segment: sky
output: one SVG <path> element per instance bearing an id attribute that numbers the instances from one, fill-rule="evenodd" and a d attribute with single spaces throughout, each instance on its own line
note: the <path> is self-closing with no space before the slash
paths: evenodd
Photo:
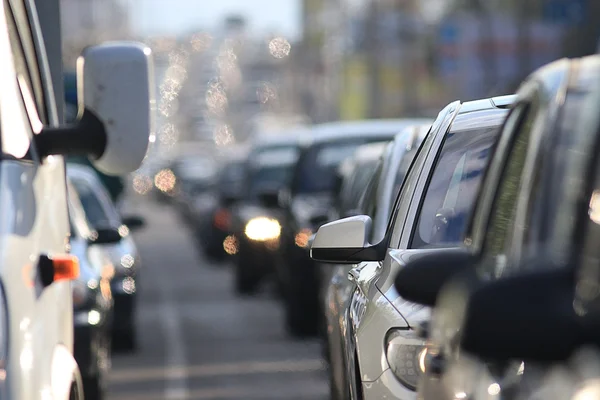
<path id="1" fill-rule="evenodd" d="M 121 0 L 129 6 L 133 27 L 142 34 L 155 35 L 169 35 L 189 32 L 191 30 L 212 29 L 218 27 L 226 15 L 234 13 L 243 15 L 247 18 L 249 30 L 255 31 L 280 34 L 293 39 L 298 37 L 300 33 L 300 0 Z"/>

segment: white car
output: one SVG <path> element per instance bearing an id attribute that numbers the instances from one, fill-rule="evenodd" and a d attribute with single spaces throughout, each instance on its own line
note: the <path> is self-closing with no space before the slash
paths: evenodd
<path id="1" fill-rule="evenodd" d="M 64 155 L 89 155 L 96 166 L 105 173 L 122 174 L 131 172 L 139 166 L 146 152 L 150 129 L 151 77 L 150 50 L 142 45 L 130 43 L 104 44 L 87 48 L 79 60 L 78 73 L 82 83 L 78 119 L 74 124 L 60 126 L 47 57 L 33 0 L 17 0 L 0 3 L 0 139 L 0 328 L 0 399 L 56 399 L 81 398 L 81 379 L 73 354 L 73 311 L 71 281 L 78 276 L 78 259 L 69 253 L 69 226 Z"/>
<path id="2" fill-rule="evenodd" d="M 346 374 L 351 399 L 415 399 L 417 383 L 424 369 L 425 343 L 417 333 L 417 329 L 430 315 L 430 309 L 406 301 L 397 294 L 393 284 L 397 272 L 409 259 L 433 252 L 440 248 L 460 247 L 474 201 L 494 143 L 512 100 L 512 96 L 461 103 L 455 101 L 441 111 L 420 148 L 399 193 L 383 240 L 370 243 L 373 221 L 366 215 L 351 217 L 323 225 L 316 234 L 311 249 L 311 257 L 322 262 L 360 264 L 350 273 L 356 285 L 344 317 L 347 331 L 345 335 Z"/>

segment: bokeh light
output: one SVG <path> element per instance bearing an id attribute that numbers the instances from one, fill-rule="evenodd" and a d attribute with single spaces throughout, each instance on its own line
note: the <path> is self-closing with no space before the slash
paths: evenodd
<path id="1" fill-rule="evenodd" d="M 202 52 L 207 50 L 211 47 L 213 40 L 212 36 L 205 32 L 200 33 L 193 34 L 190 40 L 190 44 L 194 52 Z"/>
<path id="2" fill-rule="evenodd" d="M 291 49 L 291 45 L 285 38 L 281 37 L 276 37 L 270 41 L 268 45 L 270 54 L 277 59 L 281 59 L 287 57 L 290 53 Z"/>
<path id="3" fill-rule="evenodd" d="M 215 144 L 220 147 L 232 144 L 236 141 L 235 140 L 232 131 L 229 125 L 225 124 L 220 124 L 222 125 L 217 126 L 214 130 L 213 136 Z"/>
<path id="4" fill-rule="evenodd" d="M 296 234 L 295 239 L 295 243 L 298 247 L 305 248 L 308 246 L 309 240 L 313 233 L 310 229 L 302 229 Z"/>
<path id="5" fill-rule="evenodd" d="M 238 241 L 235 235 L 228 235 L 223 242 L 223 248 L 227 254 L 232 255 L 233 255 L 237 254 L 239 250 L 239 246 Z"/>
<path id="6" fill-rule="evenodd" d="M 176 178 L 173 172 L 169 169 L 164 169 L 155 174 L 154 184 L 156 188 L 163 192 L 167 193 L 173 190 L 175 186 L 176 182 Z"/>
<path id="7" fill-rule="evenodd" d="M 152 181 L 150 177 L 146 175 L 140 174 L 137 175 L 133 177 L 133 188 L 136 193 L 143 195 L 147 194 L 152 188 Z"/>

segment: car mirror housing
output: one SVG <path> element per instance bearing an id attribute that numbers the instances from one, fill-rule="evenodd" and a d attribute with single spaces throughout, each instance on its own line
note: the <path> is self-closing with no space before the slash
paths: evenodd
<path id="1" fill-rule="evenodd" d="M 145 225 L 145 221 L 142 217 L 138 216 L 130 215 L 131 216 L 126 216 L 122 218 L 122 223 L 128 228 L 133 231 L 143 227 Z"/>
<path id="2" fill-rule="evenodd" d="M 97 169 L 109 175 L 123 175 L 134 171 L 139 167 L 146 154 L 152 123 L 151 107 L 154 103 L 153 86 L 153 69 L 150 49 L 142 44 L 131 42 L 110 42 L 88 47 L 82 53 L 77 62 L 78 102 L 78 114 L 75 122 L 57 127 L 44 127 L 35 138 L 36 146 L 41 157 L 53 155 L 87 155 Z"/>
<path id="3" fill-rule="evenodd" d="M 102 228 L 97 228 L 92 234 L 90 238 L 89 243 L 94 245 L 111 244 L 115 244 L 120 242 L 123 237 L 120 232 L 118 228 L 112 228 L 104 227 Z"/>
<path id="4" fill-rule="evenodd" d="M 456 274 L 473 267 L 476 261 L 476 257 L 466 249 L 441 249 L 438 251 L 427 254 L 409 261 L 398 273 L 395 280 L 395 287 L 399 295 L 409 301 L 419 304 L 431 307 L 435 305 L 438 295 L 444 285 Z"/>
<path id="5" fill-rule="evenodd" d="M 573 269 L 562 268 L 531 272 L 484 283 L 470 293 L 467 299 L 464 320 L 461 330 L 461 347 L 466 351 L 488 360 L 503 360 L 518 359 L 539 362 L 558 362 L 566 360 L 577 348 L 584 344 L 585 335 L 581 318 L 577 316 L 573 307 L 574 291 L 574 278 Z"/>
<path id="6" fill-rule="evenodd" d="M 366 261 L 377 261 L 382 259 L 380 249 L 381 245 L 372 245 L 368 243 L 368 237 L 371 231 L 372 219 L 368 216 L 364 215 L 360 215 L 331 222 L 320 227 L 315 236 L 310 249 L 310 255 L 314 260 L 326 263 L 345 264 L 351 264 Z"/>

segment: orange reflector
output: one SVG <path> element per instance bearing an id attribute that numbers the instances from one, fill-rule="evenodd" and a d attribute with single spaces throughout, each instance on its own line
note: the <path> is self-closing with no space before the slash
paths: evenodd
<path id="1" fill-rule="evenodd" d="M 73 280 L 79 277 L 80 270 L 79 265 L 79 261 L 77 257 L 73 255 L 66 254 L 62 255 L 53 255 L 51 259 L 53 267 L 54 273 L 54 281 L 69 280 Z"/>

